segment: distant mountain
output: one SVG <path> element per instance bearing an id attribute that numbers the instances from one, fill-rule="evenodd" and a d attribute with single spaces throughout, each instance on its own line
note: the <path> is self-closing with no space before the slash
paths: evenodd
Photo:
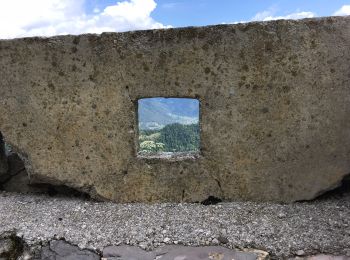
<path id="1" fill-rule="evenodd" d="M 143 130 L 156 129 L 160 129 L 169 124 L 178 123 L 186 125 L 198 123 L 199 113 L 199 101 L 195 99 L 183 98 L 147 98 L 138 100 L 138 112 L 139 128 Z"/>

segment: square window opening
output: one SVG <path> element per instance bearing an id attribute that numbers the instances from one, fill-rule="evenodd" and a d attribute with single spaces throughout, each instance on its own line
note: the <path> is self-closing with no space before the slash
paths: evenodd
<path id="1" fill-rule="evenodd" d="M 198 158 L 200 150 L 200 103 L 198 99 L 188 98 L 153 97 L 151 98 L 142 98 L 137 101 L 137 123 L 138 127 L 137 136 L 137 153 L 138 157 L 145 158 L 186 159 L 193 159 Z"/>

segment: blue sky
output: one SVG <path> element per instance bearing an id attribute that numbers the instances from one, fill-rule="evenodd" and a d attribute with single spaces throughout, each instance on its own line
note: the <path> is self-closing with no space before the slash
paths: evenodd
<path id="1" fill-rule="evenodd" d="M 157 6 L 153 12 L 152 17 L 163 24 L 170 25 L 175 27 L 196 26 L 208 25 L 244 21 L 250 21 L 256 14 L 264 12 L 270 12 L 275 16 L 285 16 L 293 13 L 308 12 L 314 13 L 316 17 L 323 16 L 331 16 L 343 6 L 350 5 L 350 0 L 259 0 L 172 0 L 156 0 Z M 86 6 L 88 12 L 92 12 L 95 7 L 102 9 L 109 5 L 115 4 L 116 0 L 89 0 Z"/>
<path id="2" fill-rule="evenodd" d="M 118 32 L 131 30 L 154 29 L 173 27 L 196 26 L 229 23 L 283 19 L 296 19 L 336 15 L 350 15 L 350 0 L 230 0 L 98 0 L 0 0 L 0 39 L 13 38 L 29 36 L 47 36 L 69 34 L 112 32 Z"/>
<path id="3" fill-rule="evenodd" d="M 158 7 L 154 10 L 153 17 L 157 20 L 164 24 L 170 24 L 176 27 L 180 26 L 217 24 L 225 22 L 227 23 L 239 21 L 250 21 L 256 14 L 264 12 L 269 12 L 274 16 L 285 16 L 292 13 L 311 12 L 318 16 L 330 16 L 345 5 L 350 5 L 350 1 L 338 0 L 276 0 L 246 0 L 242 1 L 230 0 L 181 0 L 177 1 L 171 0 L 157 0 Z"/>

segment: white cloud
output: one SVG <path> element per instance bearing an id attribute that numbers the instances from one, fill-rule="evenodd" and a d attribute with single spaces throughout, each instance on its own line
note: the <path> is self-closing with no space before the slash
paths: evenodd
<path id="1" fill-rule="evenodd" d="M 340 16 L 343 16 L 350 15 L 350 5 L 345 5 L 343 6 L 332 15 Z"/>
<path id="2" fill-rule="evenodd" d="M 156 8 L 156 4 L 154 0 L 125 0 L 117 2 L 113 5 L 108 6 L 103 10 L 95 9 L 93 14 L 89 15 L 85 13 L 84 8 L 85 0 L 0 0 L 0 38 L 11 38 L 29 36 L 49 36 L 63 34 L 98 33 L 116 31 L 123 31 L 141 29 L 154 29 L 168 27 L 154 20 L 151 16 L 152 11 Z"/>
<path id="3" fill-rule="evenodd" d="M 162 7 L 166 9 L 170 9 L 174 8 L 178 5 L 180 4 L 178 3 L 173 2 L 169 3 L 166 3 L 162 4 Z"/>
<path id="4" fill-rule="evenodd" d="M 294 19 L 294 20 L 306 18 L 312 18 L 316 16 L 316 14 L 312 12 L 300 11 L 292 13 L 282 16 L 276 16 L 274 15 L 274 11 L 262 11 L 264 12 L 257 13 L 252 19 L 252 21 L 268 21 L 273 20 L 290 19 Z"/>
<path id="5" fill-rule="evenodd" d="M 245 23 L 253 21 L 264 21 L 290 19 L 294 20 L 306 18 L 311 18 L 316 17 L 316 14 L 312 12 L 302 11 L 298 11 L 284 15 L 276 15 L 277 10 L 278 9 L 274 6 L 269 9 L 258 13 L 248 21 L 240 21 L 232 22 L 232 24 L 243 23 Z"/>

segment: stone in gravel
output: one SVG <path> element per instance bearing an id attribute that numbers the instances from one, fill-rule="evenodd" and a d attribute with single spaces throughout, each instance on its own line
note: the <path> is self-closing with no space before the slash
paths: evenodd
<path id="1" fill-rule="evenodd" d="M 76 246 L 71 245 L 64 241 L 59 240 L 55 240 L 50 242 L 49 246 L 47 246 L 42 249 L 41 260 L 98 260 L 101 258 L 97 254 L 88 250 L 82 250 L 80 249 Z"/>
<path id="2" fill-rule="evenodd" d="M 147 243 L 140 243 L 139 245 L 141 249 L 146 250 L 148 246 Z"/>
<path id="3" fill-rule="evenodd" d="M 216 238 L 214 238 L 211 242 L 215 245 L 219 244 L 219 240 Z"/>
<path id="4" fill-rule="evenodd" d="M 284 213 L 279 213 L 278 216 L 278 218 L 285 218 L 286 216 L 286 214 Z"/>
<path id="5" fill-rule="evenodd" d="M 226 237 L 222 236 L 219 236 L 218 239 L 219 242 L 223 244 L 225 244 L 229 243 L 229 241 Z"/>
<path id="6" fill-rule="evenodd" d="M 298 250 L 296 253 L 297 256 L 301 256 L 305 255 L 305 254 L 304 250 Z"/>

